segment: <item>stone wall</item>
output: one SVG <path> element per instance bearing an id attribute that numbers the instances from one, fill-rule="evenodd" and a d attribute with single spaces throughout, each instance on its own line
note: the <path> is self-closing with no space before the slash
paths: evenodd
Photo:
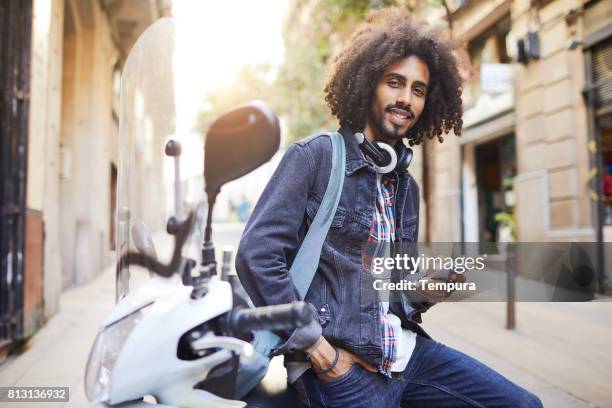
<path id="1" fill-rule="evenodd" d="M 45 314 L 48 318 L 57 311 L 62 289 L 89 280 L 111 261 L 110 244 L 110 172 L 112 159 L 112 145 L 116 136 L 116 123 L 112 115 L 112 80 L 117 54 L 107 17 L 96 0 L 33 0 L 32 57 L 27 192 L 27 208 L 42 211 L 45 235 L 44 264 L 44 284 Z"/>
<path id="2" fill-rule="evenodd" d="M 517 175 L 514 184 L 519 241 L 550 241 L 595 240 L 592 204 L 587 192 L 587 180 L 589 171 L 587 117 L 585 105 L 581 93 L 584 83 L 584 58 L 581 49 L 568 50 L 566 45 L 569 38 L 574 35 L 581 37 L 583 30 L 583 21 L 580 17 L 575 23 L 567 24 L 565 18 L 569 11 L 581 7 L 584 0 L 555 0 L 537 11 L 541 49 L 541 59 L 529 61 L 526 66 L 515 62 L 514 121 L 511 131 L 516 135 Z M 462 170 L 461 151 L 462 140 L 448 135 L 443 144 L 433 143 L 435 152 L 435 165 L 431 174 L 434 179 L 434 205 L 431 229 L 433 241 L 449 241 L 461 239 L 460 175 Z M 506 13 L 510 13 L 512 24 L 511 31 L 517 38 L 525 35 L 529 24 L 534 24 L 534 15 L 529 0 L 504 1 L 492 0 L 475 3 L 454 13 L 453 36 L 469 41 Z M 466 174 L 464 165 L 464 194 L 475 191 L 473 175 Z M 484 140 L 487 136 L 478 131 L 478 137 Z M 473 217 L 468 216 L 465 220 L 474 222 Z"/>
<path id="3" fill-rule="evenodd" d="M 539 60 L 530 62 L 526 65 L 516 64 L 516 126 L 518 174 L 515 184 L 517 203 L 519 239 L 525 241 L 542 241 L 595 240 L 590 200 L 587 194 L 587 183 L 588 164 L 586 108 L 581 93 L 584 82 L 584 60 L 581 49 L 568 50 L 566 44 L 571 35 L 581 35 L 582 28 L 580 19 L 576 24 L 567 24 L 564 17 L 569 11 L 580 7 L 583 2 L 578 0 L 555 0 L 539 10 L 539 33 L 541 44 L 541 56 Z M 515 1 L 512 10 L 513 30 L 517 33 L 525 33 L 530 20 L 529 1 Z M 541 195 L 544 199 L 537 198 L 534 193 Z"/>
<path id="4" fill-rule="evenodd" d="M 62 260 L 60 254 L 61 235 L 58 220 L 59 209 L 58 205 L 59 189 L 58 183 L 59 161 L 59 148 L 61 93 L 62 59 L 62 48 L 64 0 L 33 0 L 33 7 L 30 102 L 28 161 L 27 208 L 43 211 L 45 237 L 44 244 L 44 265 L 43 284 L 45 311 L 46 316 L 52 316 L 58 309 L 62 278 L 61 279 Z"/>

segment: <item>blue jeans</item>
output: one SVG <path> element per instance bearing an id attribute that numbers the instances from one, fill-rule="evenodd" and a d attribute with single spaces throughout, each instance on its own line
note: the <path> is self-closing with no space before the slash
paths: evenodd
<path id="1" fill-rule="evenodd" d="M 542 407 L 542 403 L 537 396 L 513 383 L 482 363 L 460 352 L 432 340 L 418 336 L 415 349 L 405 372 L 397 378 L 387 378 L 380 374 L 370 373 L 357 363 L 345 374 L 338 378 L 330 381 L 320 381 L 310 369 L 295 384 L 307 406 L 312 407 L 366 407 L 430 407 L 434 408 L 455 407 Z"/>

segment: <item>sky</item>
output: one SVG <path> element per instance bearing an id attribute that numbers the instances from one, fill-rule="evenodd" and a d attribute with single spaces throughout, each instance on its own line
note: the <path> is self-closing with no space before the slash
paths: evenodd
<path id="1" fill-rule="evenodd" d="M 285 51 L 282 36 L 282 28 L 288 8 L 288 0 L 264 0 L 260 1 L 246 0 L 221 1 L 217 0 L 173 0 L 173 16 L 176 22 L 175 75 L 175 84 L 177 95 L 177 132 L 188 132 L 192 126 L 206 91 L 229 85 L 234 77 L 244 65 L 264 62 L 279 64 L 282 60 Z"/>

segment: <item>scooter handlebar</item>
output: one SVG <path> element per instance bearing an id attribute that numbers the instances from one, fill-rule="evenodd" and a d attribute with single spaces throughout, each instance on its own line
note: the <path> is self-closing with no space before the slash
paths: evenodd
<path id="1" fill-rule="evenodd" d="M 315 317 L 313 309 L 306 302 L 301 301 L 288 304 L 260 307 L 248 309 L 239 309 L 233 312 L 229 321 L 232 331 L 238 333 L 246 334 L 254 330 L 288 330 L 302 327 L 310 323 Z"/>

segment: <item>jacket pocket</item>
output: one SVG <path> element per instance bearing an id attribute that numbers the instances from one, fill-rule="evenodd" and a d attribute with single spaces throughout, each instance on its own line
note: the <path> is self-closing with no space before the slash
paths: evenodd
<path id="1" fill-rule="evenodd" d="M 402 226 L 401 235 L 402 241 L 415 242 L 417 238 L 418 218 L 412 220 L 404 221 Z"/>
<path id="2" fill-rule="evenodd" d="M 341 228 L 344 224 L 346 216 L 345 214 L 340 211 L 337 211 L 331 223 L 330 228 Z"/>
<path id="3" fill-rule="evenodd" d="M 317 198 L 310 197 L 307 203 L 306 209 L 308 224 L 310 226 L 316 215 L 320 207 L 321 202 Z M 344 226 L 347 216 L 347 212 L 343 207 L 338 206 L 335 213 L 329 228 L 337 229 Z"/>

